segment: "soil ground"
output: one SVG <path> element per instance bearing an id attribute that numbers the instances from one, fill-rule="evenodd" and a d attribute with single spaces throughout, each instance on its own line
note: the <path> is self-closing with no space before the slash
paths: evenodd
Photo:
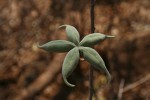
<path id="1" fill-rule="evenodd" d="M 75 26 L 80 33 L 82 39 L 84 35 L 90 34 L 90 1 L 84 0 L 0 0 L 0 71 L 0 100 L 88 100 L 89 88 L 88 78 L 89 68 L 90 65 L 85 61 L 81 61 L 77 68 L 69 78 L 69 81 L 76 84 L 75 88 L 67 87 L 62 80 L 61 69 L 62 62 L 66 54 L 59 54 L 50 52 L 46 52 L 37 48 L 36 44 L 38 42 L 42 44 L 52 40 L 62 39 L 66 39 L 66 34 L 63 29 L 57 30 L 58 27 L 63 24 L 69 24 Z M 95 0 L 95 32 L 98 32 L 116 36 L 116 38 L 104 41 L 97 45 L 95 47 L 104 60 L 112 76 L 111 84 L 105 85 L 106 77 L 101 73 L 94 71 L 94 84 L 95 94 L 92 100 L 150 100 L 150 74 L 149 76 L 150 68 L 150 0 Z"/>

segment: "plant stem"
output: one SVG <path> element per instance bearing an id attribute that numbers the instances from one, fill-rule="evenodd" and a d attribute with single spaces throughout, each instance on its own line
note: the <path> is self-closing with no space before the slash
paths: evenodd
<path id="1" fill-rule="evenodd" d="M 89 100 L 92 100 L 93 94 L 94 93 L 93 90 L 93 68 L 94 67 L 90 66 L 89 79 L 89 83 L 90 87 L 89 85 L 90 92 L 89 95 Z M 91 0 L 91 8 L 90 12 L 91 16 L 91 33 L 94 33 L 95 28 L 94 25 L 94 0 Z"/>

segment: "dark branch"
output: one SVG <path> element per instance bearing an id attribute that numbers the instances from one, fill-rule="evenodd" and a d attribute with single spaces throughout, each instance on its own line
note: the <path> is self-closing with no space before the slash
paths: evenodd
<path id="1" fill-rule="evenodd" d="M 93 94 L 94 93 L 93 90 L 93 69 L 91 65 L 89 75 L 89 80 L 90 88 L 89 86 L 90 90 L 89 100 L 92 100 Z M 91 12 L 90 10 L 91 16 L 91 33 L 94 33 L 95 28 L 94 25 L 94 0 L 91 0 Z"/>

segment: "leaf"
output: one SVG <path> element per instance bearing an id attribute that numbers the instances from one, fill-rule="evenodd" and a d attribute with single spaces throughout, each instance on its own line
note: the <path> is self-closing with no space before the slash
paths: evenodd
<path id="1" fill-rule="evenodd" d="M 107 69 L 103 60 L 99 54 L 93 49 L 89 47 L 80 47 L 79 49 L 82 54 L 83 58 L 87 61 L 94 67 L 97 69 L 102 71 L 106 73 L 108 78 L 108 82 L 109 81 L 111 80 L 111 76 Z"/>
<path id="2" fill-rule="evenodd" d="M 66 27 L 66 29 L 67 37 L 69 41 L 75 43 L 77 46 L 79 44 L 80 38 L 79 33 L 76 29 L 75 27 L 68 25 L 63 25 L 58 28 L 65 27 Z"/>
<path id="3" fill-rule="evenodd" d="M 101 41 L 107 39 L 105 38 L 115 37 L 113 36 L 106 35 L 99 33 L 92 33 L 94 34 L 90 34 L 86 36 L 85 36 L 79 44 L 81 46 L 83 46 L 90 47 L 95 45 Z"/>
<path id="4" fill-rule="evenodd" d="M 79 61 L 79 57 L 80 59 L 79 55 L 79 51 L 77 47 L 73 48 L 73 49 L 69 51 L 64 60 L 62 68 L 62 74 L 64 81 L 68 86 L 73 87 L 76 85 L 71 84 L 67 81 L 67 77 L 70 76 L 71 73 L 73 72 Z"/>
<path id="5" fill-rule="evenodd" d="M 54 40 L 56 41 L 51 41 L 45 44 L 40 46 L 38 44 L 38 47 L 47 51 L 60 52 L 67 52 L 76 46 L 75 45 L 75 44 L 71 42 L 64 40 Z"/>

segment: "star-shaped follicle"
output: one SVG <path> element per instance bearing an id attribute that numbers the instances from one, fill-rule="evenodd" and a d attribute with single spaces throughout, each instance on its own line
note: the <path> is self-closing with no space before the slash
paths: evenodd
<path id="1" fill-rule="evenodd" d="M 66 30 L 68 42 L 67 40 L 57 40 L 51 41 L 43 45 L 39 46 L 38 47 L 47 51 L 58 52 L 68 52 L 64 60 L 62 67 L 62 73 L 63 79 L 66 84 L 71 87 L 72 87 L 76 86 L 68 82 L 67 78 L 69 77 L 76 67 L 79 62 L 80 57 L 82 57 L 94 67 L 94 68 L 106 73 L 109 82 L 111 80 L 111 76 L 109 72 L 106 67 L 104 62 L 100 55 L 99 55 L 97 51 L 96 51 L 91 47 L 97 44 L 101 41 L 105 40 L 105 39 L 114 37 L 115 36 L 106 35 L 99 33 L 93 33 L 86 36 L 80 41 L 80 37 L 79 33 L 76 29 L 75 27 L 68 25 L 63 25 L 59 27 L 66 27 Z"/>

